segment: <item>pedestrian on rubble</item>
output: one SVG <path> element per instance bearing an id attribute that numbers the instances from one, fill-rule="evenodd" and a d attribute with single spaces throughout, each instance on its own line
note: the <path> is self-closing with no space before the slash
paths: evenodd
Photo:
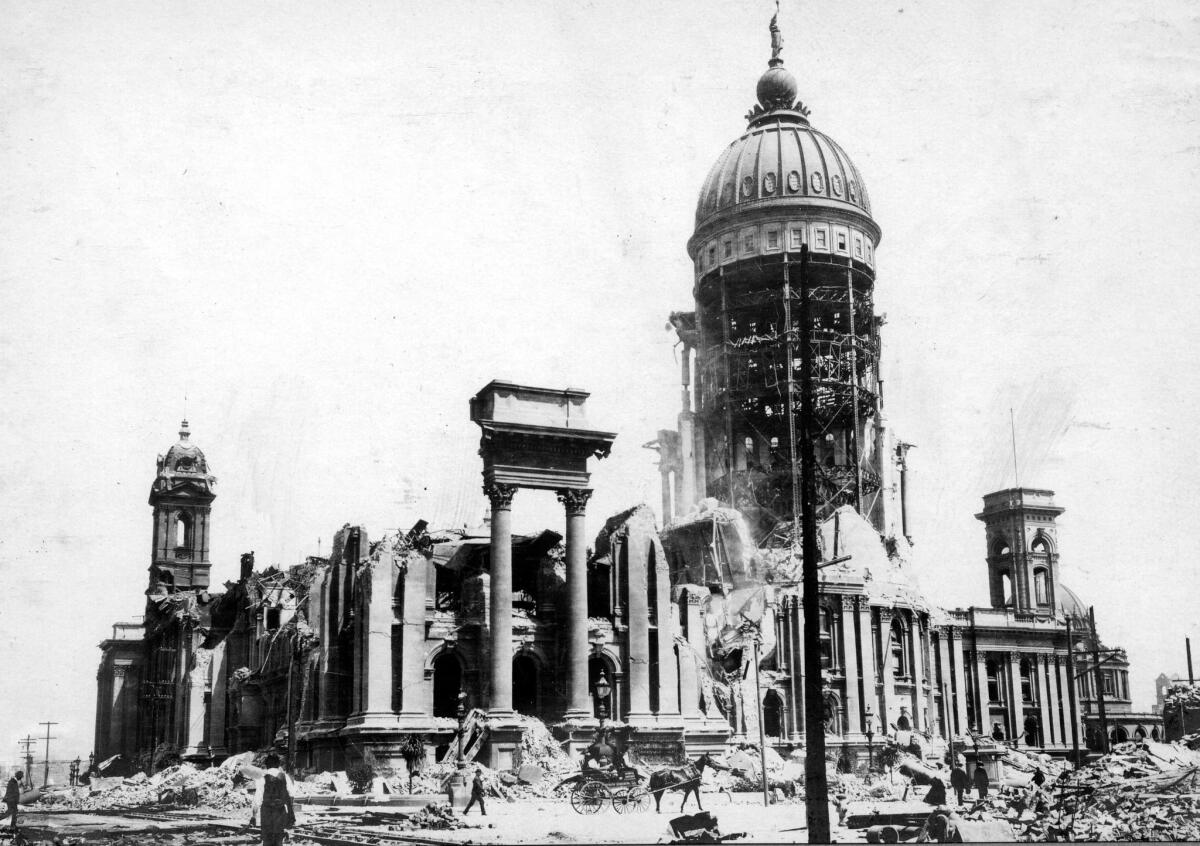
<path id="1" fill-rule="evenodd" d="M 477 801 L 482 815 L 486 816 L 486 809 L 484 799 L 484 786 L 481 769 L 476 768 L 472 784 L 471 795 L 467 805 L 463 812 L 464 817 L 467 814 Z"/>
<path id="2" fill-rule="evenodd" d="M 950 777 L 951 785 L 956 795 L 958 805 L 963 805 L 963 794 L 969 787 L 970 783 L 966 771 L 956 763 L 951 771 Z"/>
<path id="3" fill-rule="evenodd" d="M 1035 771 L 1031 780 L 1034 785 L 1039 788 L 1045 784 L 1046 778 L 1039 766 Z"/>
<path id="4" fill-rule="evenodd" d="M 989 779 L 987 773 L 982 764 L 977 764 L 974 772 L 973 783 L 977 791 L 979 800 L 985 799 L 988 793 Z"/>
<path id="5" fill-rule="evenodd" d="M 930 786 L 924 797 L 924 802 L 934 806 L 946 805 L 946 792 L 944 782 L 938 777 L 933 777 L 931 781 Z"/>
<path id="6" fill-rule="evenodd" d="M 1003 741 L 1005 736 L 1000 723 L 997 722 L 993 724 L 992 738 L 997 741 Z"/>
<path id="7" fill-rule="evenodd" d="M 24 776 L 24 771 L 18 771 L 10 779 L 7 785 L 4 800 L 8 807 L 6 813 L 11 814 L 10 828 L 14 831 L 17 829 L 17 812 L 20 799 L 21 787 L 21 781 Z M 0 821 L 4 818 L 0 816 Z"/>
<path id="8" fill-rule="evenodd" d="M 263 846 L 282 846 L 286 829 L 295 825 L 295 818 L 293 802 L 294 785 L 289 775 L 280 768 L 280 758 L 273 753 L 267 755 L 264 761 L 265 772 L 256 782 L 256 789 L 251 818 L 251 824 L 258 820 Z"/>

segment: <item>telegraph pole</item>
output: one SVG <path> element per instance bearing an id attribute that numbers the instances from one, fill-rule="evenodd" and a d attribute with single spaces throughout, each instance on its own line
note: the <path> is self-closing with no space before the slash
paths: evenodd
<path id="1" fill-rule="evenodd" d="M 1077 683 L 1077 677 L 1074 661 L 1074 642 L 1072 636 L 1071 614 L 1066 615 L 1066 628 L 1068 671 L 1070 682 L 1068 686 L 1069 704 L 1071 715 L 1071 727 L 1074 765 L 1077 769 L 1081 766 L 1079 744 L 1079 719 L 1076 687 Z"/>
<path id="2" fill-rule="evenodd" d="M 39 723 L 39 725 L 46 726 L 44 770 L 43 788 L 48 787 L 49 769 L 49 755 L 50 741 L 55 738 L 50 735 L 50 727 L 59 723 L 49 721 Z"/>
<path id="3" fill-rule="evenodd" d="M 1194 681 L 1192 657 L 1190 642 L 1190 637 L 1185 637 L 1185 643 L 1186 649 L 1189 686 L 1194 686 L 1195 682 Z"/>
<path id="4" fill-rule="evenodd" d="M 33 788 L 32 776 L 33 758 L 31 749 L 37 740 L 28 734 L 25 738 L 18 741 L 24 748 L 23 749 L 25 764 L 25 782 L 28 787 Z"/>
<path id="5" fill-rule="evenodd" d="M 1101 739 L 1101 752 L 1105 754 L 1109 751 L 1109 744 L 1103 683 L 1103 673 L 1100 663 L 1099 641 L 1096 629 L 1093 605 L 1089 606 L 1088 619 L 1091 631 L 1091 649 L 1094 668 L 1094 682 L 1096 690 Z"/>
<path id="6" fill-rule="evenodd" d="M 827 843 L 831 842 L 825 755 L 825 719 L 822 689 L 820 636 L 819 557 L 816 535 L 815 457 L 813 451 L 813 425 L 814 405 L 812 371 L 813 357 L 811 338 L 812 319 L 808 267 L 809 263 L 808 248 L 806 244 L 801 246 L 800 279 L 801 413 L 799 442 L 801 457 L 802 587 L 802 605 L 804 617 L 805 726 L 806 740 L 806 813 L 809 843 Z M 789 372 L 793 365 L 788 361 Z M 789 408 L 789 416 L 795 413 Z"/>

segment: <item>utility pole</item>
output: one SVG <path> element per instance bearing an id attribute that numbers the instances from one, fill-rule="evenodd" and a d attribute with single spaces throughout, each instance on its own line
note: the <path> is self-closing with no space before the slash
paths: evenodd
<path id="1" fill-rule="evenodd" d="M 50 735 L 50 727 L 59 723 L 55 722 L 47 721 L 38 724 L 46 726 L 44 770 L 43 788 L 48 787 L 49 769 L 49 755 L 50 741 L 55 738 Z"/>
<path id="2" fill-rule="evenodd" d="M 1066 617 L 1066 634 L 1069 683 L 1068 688 L 1071 719 L 1071 730 L 1074 765 L 1077 769 L 1080 765 L 1079 734 L 1079 721 L 1077 697 L 1077 678 L 1074 661 L 1074 644 L 1072 634 L 1071 616 L 1069 613 Z"/>
<path id="3" fill-rule="evenodd" d="M 807 244 L 801 246 L 800 277 L 801 411 L 800 431 L 802 540 L 802 605 L 804 617 L 805 724 L 806 742 L 806 814 L 809 843 L 829 843 L 831 839 L 825 755 L 825 720 L 822 690 L 820 636 L 819 557 L 816 535 L 815 462 L 812 431 L 814 410 L 811 331 L 812 319 L 808 269 L 809 261 Z M 789 407 L 789 419 L 795 411 Z M 788 361 L 789 372 L 794 364 Z"/>
<path id="4" fill-rule="evenodd" d="M 37 740 L 28 734 L 27 736 L 17 742 L 25 748 L 23 749 L 25 764 L 25 782 L 28 787 L 32 788 L 33 784 L 32 779 L 32 772 L 33 762 L 32 747 L 36 744 Z"/>
<path id="5" fill-rule="evenodd" d="M 760 748 L 761 784 L 763 796 L 764 807 L 769 807 L 769 790 L 766 757 L 765 731 L 759 673 L 759 635 L 757 629 L 751 633 L 753 640 L 753 655 L 755 679 L 755 696 Z"/>
<path id="6" fill-rule="evenodd" d="M 1091 649 L 1094 668 L 1094 680 L 1096 691 L 1101 739 L 1101 752 L 1106 754 L 1109 750 L 1108 743 L 1108 734 L 1103 684 L 1103 674 L 1100 663 L 1099 641 L 1096 629 L 1094 613 L 1094 606 L 1089 606 L 1088 617 L 1091 633 Z"/>
<path id="7" fill-rule="evenodd" d="M 1190 642 L 1190 637 L 1185 637 L 1185 643 L 1186 649 L 1189 686 L 1194 686 L 1195 682 L 1194 681 L 1192 657 Z"/>

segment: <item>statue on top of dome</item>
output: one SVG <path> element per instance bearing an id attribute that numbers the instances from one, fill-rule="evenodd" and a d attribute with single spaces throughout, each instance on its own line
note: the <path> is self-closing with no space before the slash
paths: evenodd
<path id="1" fill-rule="evenodd" d="M 781 32 L 778 26 L 777 21 L 779 10 L 779 2 L 776 0 L 776 10 L 770 22 L 769 27 L 771 35 L 772 61 L 778 60 L 782 49 L 783 43 Z"/>

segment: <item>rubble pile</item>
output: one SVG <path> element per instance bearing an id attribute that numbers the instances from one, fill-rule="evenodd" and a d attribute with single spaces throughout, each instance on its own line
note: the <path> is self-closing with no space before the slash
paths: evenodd
<path id="1" fill-rule="evenodd" d="M 127 809 L 159 804 L 181 804 L 225 811 L 248 808 L 252 801 L 250 795 L 236 777 L 240 769 L 222 767 L 200 770 L 189 764 L 182 764 L 165 769 L 150 778 L 142 773 L 123 779 L 94 779 L 92 785 L 43 793 L 38 803 L 65 810 L 94 810 Z"/>
<path id="2" fill-rule="evenodd" d="M 431 830 L 452 830 L 470 827 L 460 816 L 456 814 L 447 802 L 428 805 L 416 813 L 406 818 L 400 823 L 389 825 L 389 830 L 396 831 Z"/>
<path id="3" fill-rule="evenodd" d="M 1176 682 L 1171 685 L 1164 696 L 1164 707 L 1170 707 L 1177 708 L 1182 705 L 1187 707 L 1200 709 L 1200 685 L 1192 685 L 1182 682 Z"/>

